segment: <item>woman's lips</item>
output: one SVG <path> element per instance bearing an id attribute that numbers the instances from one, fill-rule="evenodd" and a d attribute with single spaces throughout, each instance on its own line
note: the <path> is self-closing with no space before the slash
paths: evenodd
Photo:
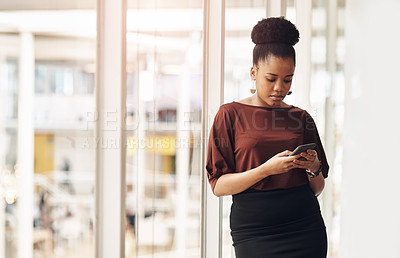
<path id="1" fill-rule="evenodd" d="M 283 99 L 283 96 L 281 95 L 270 95 L 270 98 L 275 101 L 279 101 Z"/>

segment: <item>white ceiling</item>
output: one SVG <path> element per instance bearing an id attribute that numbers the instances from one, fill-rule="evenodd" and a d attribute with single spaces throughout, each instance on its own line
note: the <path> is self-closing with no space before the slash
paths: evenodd
<path id="1" fill-rule="evenodd" d="M 50 10 L 95 9 L 97 0 L 0 0 L 0 10 Z M 142 9 L 151 8 L 157 8 L 161 9 L 166 8 L 202 8 L 203 2 L 202 0 L 151 0 L 153 1 L 145 0 L 127 0 L 128 4 L 128 8 L 134 9 L 138 8 Z M 227 0 L 225 5 L 229 8 L 244 7 L 261 7 L 266 6 L 266 0 Z"/>
<path id="2" fill-rule="evenodd" d="M 1 52 L 10 56 L 18 56 L 18 36 L 20 32 L 32 32 L 35 36 L 36 58 L 44 60 L 62 60 L 75 59 L 93 60 L 95 56 L 96 28 L 96 11 L 88 9 L 60 10 L 40 10 L 0 11 L 0 40 Z M 135 59 L 136 45 L 140 45 L 140 51 L 151 52 L 157 47 L 157 52 L 172 56 L 176 53 L 181 53 L 182 49 L 186 49 L 194 43 L 201 44 L 203 25 L 203 12 L 201 8 L 170 8 L 157 10 L 151 9 L 128 9 L 127 20 L 127 29 L 128 57 Z M 243 52 L 243 46 L 252 46 L 250 39 L 249 31 L 259 18 L 265 14 L 265 8 L 227 8 L 226 13 L 226 35 L 227 51 L 231 51 L 237 55 L 248 55 L 247 51 Z M 2 5 L 9 0 L 0 0 Z M 31 0 L 35 2 L 46 2 L 46 1 Z M 16 2 L 21 2 L 21 0 L 12 0 Z"/>

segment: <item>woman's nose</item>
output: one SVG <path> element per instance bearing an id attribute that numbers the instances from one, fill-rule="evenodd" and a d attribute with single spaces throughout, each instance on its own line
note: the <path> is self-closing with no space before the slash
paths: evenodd
<path id="1" fill-rule="evenodd" d="M 276 82 L 274 86 L 274 90 L 278 92 L 283 91 L 283 82 L 279 81 L 281 80 L 276 80 Z"/>

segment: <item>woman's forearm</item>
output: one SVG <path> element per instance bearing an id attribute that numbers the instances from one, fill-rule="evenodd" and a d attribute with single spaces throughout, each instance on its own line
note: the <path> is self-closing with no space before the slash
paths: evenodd
<path id="1" fill-rule="evenodd" d="M 319 196 L 320 194 L 323 190 L 325 185 L 325 181 L 323 176 L 321 172 L 319 175 L 313 178 L 309 177 L 309 183 L 310 187 L 313 191 L 315 195 L 315 196 Z"/>
<path id="2" fill-rule="evenodd" d="M 216 196 L 229 195 L 233 195 L 241 192 L 249 188 L 261 180 L 271 175 L 283 173 L 290 171 L 293 167 L 293 161 L 301 156 L 299 155 L 289 156 L 292 151 L 286 150 L 277 154 L 271 158 L 261 165 L 253 169 L 243 172 L 237 173 L 233 173 L 225 174 L 218 178 L 213 191 Z"/>
<path id="3" fill-rule="evenodd" d="M 214 188 L 214 193 L 216 196 L 231 195 L 239 193 L 247 189 L 269 175 L 267 169 L 262 165 L 255 168 L 244 172 L 238 173 L 231 173 L 222 175 L 217 181 Z"/>

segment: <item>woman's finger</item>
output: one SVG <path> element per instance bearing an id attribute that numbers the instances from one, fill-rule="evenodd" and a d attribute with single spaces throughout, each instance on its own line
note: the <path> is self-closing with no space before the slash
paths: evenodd
<path id="1" fill-rule="evenodd" d="M 292 153 L 290 152 L 292 151 L 286 150 L 280 153 L 276 154 L 277 157 L 281 157 L 288 156 Z"/>
<path id="2" fill-rule="evenodd" d="M 307 151 L 307 155 L 308 153 L 309 155 L 317 157 L 317 152 L 314 150 L 308 149 Z"/>
<path id="3" fill-rule="evenodd" d="M 314 161 L 306 160 L 305 161 L 299 160 L 295 159 L 297 160 L 294 160 L 293 162 L 295 165 L 295 167 L 303 168 L 307 168 L 311 166 L 312 165 Z"/>
<path id="4" fill-rule="evenodd" d="M 314 159 L 315 157 L 311 155 L 306 153 L 307 152 L 303 152 L 302 154 L 301 152 L 301 156 L 305 158 L 306 160 L 310 161 Z"/>

